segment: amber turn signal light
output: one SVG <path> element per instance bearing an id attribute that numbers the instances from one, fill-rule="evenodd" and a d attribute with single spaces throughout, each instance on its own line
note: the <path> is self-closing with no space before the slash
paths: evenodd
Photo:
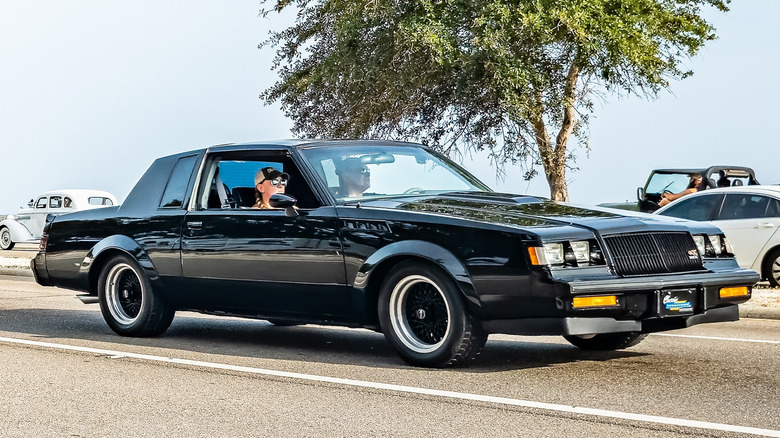
<path id="1" fill-rule="evenodd" d="M 578 297 L 574 297 L 572 301 L 572 307 L 576 309 L 577 308 L 602 307 L 614 307 L 618 306 L 617 296 L 612 296 L 598 296 Z"/>
<path id="2" fill-rule="evenodd" d="M 741 297 L 748 296 L 750 293 L 748 286 L 742 286 L 740 287 L 731 287 L 721 288 L 719 292 L 720 298 L 726 298 Z"/>

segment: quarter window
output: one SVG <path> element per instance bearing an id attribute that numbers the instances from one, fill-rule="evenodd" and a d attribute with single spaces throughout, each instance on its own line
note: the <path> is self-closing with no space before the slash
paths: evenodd
<path id="1" fill-rule="evenodd" d="M 196 155 L 179 158 L 174 167 L 159 206 L 165 208 L 171 208 L 182 207 L 186 191 L 196 158 Z"/>
<path id="2" fill-rule="evenodd" d="M 89 197 L 87 202 L 91 205 L 100 205 L 109 206 L 113 205 L 113 203 L 110 198 L 102 197 Z"/>

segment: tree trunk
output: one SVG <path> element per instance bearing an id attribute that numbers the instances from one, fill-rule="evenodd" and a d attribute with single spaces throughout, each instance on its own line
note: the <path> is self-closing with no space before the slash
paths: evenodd
<path id="1" fill-rule="evenodd" d="M 533 121 L 533 125 L 541 159 L 550 190 L 551 200 L 562 202 L 569 202 L 568 190 L 566 180 L 566 153 L 568 141 L 576 123 L 576 112 L 574 107 L 576 95 L 576 86 L 580 70 L 575 60 L 571 65 L 567 75 L 563 105 L 563 116 L 560 130 L 556 138 L 556 143 L 553 148 L 542 116 L 545 110 L 541 95 L 537 93 L 537 105 L 540 111 Z"/>

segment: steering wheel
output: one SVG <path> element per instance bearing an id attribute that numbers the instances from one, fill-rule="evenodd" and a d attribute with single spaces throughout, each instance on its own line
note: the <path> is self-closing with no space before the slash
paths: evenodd
<path id="1" fill-rule="evenodd" d="M 403 192 L 403 194 L 418 194 L 422 193 L 423 189 L 419 187 L 412 187 Z"/>

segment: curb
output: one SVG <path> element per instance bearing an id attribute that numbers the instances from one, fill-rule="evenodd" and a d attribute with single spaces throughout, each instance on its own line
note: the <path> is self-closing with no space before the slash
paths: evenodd
<path id="1" fill-rule="evenodd" d="M 28 268 L 6 267 L 0 266 L 0 275 L 22 276 L 25 277 L 33 277 L 32 271 Z"/>
<path id="2" fill-rule="evenodd" d="M 780 320 L 780 308 L 765 307 L 755 306 L 750 306 L 743 304 L 739 306 L 739 310 L 740 318 L 769 319 Z"/>

